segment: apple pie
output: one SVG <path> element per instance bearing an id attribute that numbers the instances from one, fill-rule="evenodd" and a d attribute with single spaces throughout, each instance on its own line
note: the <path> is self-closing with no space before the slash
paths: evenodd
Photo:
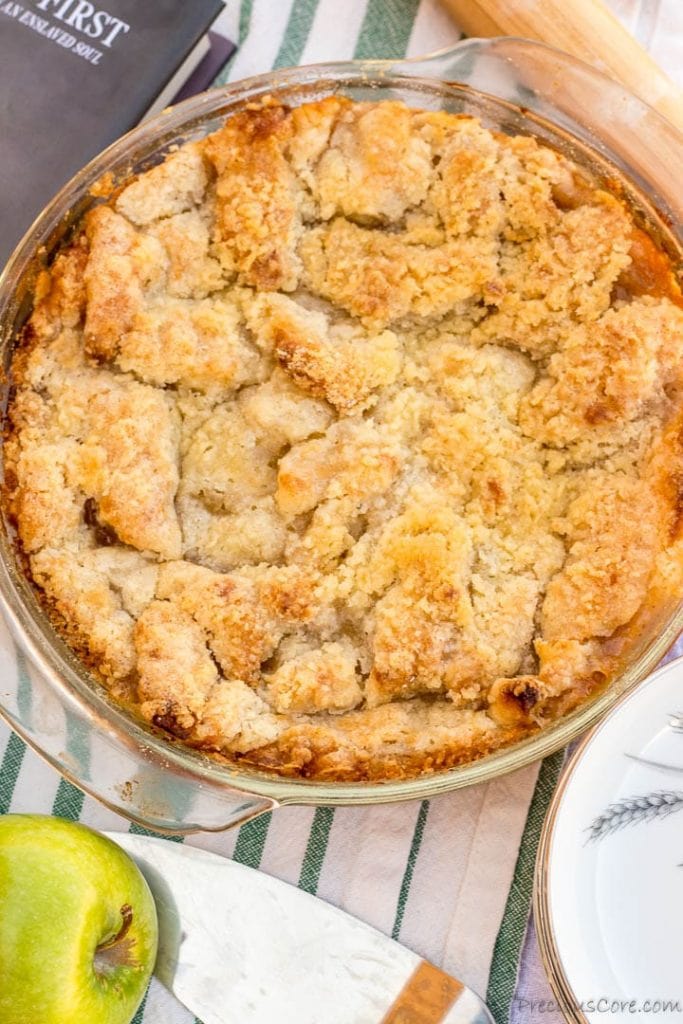
<path id="1" fill-rule="evenodd" d="M 5 448 L 5 497 L 26 571 L 59 633 L 111 693 L 164 735 L 220 758 L 284 775 L 331 780 L 398 779 L 471 761 L 553 723 L 614 679 L 658 615 L 681 593 L 683 562 L 683 309 L 671 264 L 619 196 L 535 138 L 493 132 L 473 117 L 332 97 L 290 109 L 269 101 L 238 112 L 207 138 L 182 145 L 91 209 L 36 285 L 34 312 L 15 349 Z"/>

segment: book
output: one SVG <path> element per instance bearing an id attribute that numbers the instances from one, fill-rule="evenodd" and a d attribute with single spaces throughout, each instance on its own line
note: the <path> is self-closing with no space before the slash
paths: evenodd
<path id="1" fill-rule="evenodd" d="M 216 54 L 225 56 L 225 39 L 212 40 L 208 32 L 223 8 L 223 0 L 51 0 L 0 0 L 0 269 L 37 214 L 66 181 L 99 152 L 149 114 L 169 104 L 190 76 L 197 92 L 207 87 L 217 72 Z"/>
<path id="2" fill-rule="evenodd" d="M 209 34 L 207 33 L 198 42 L 178 68 L 173 76 L 169 79 L 143 116 L 142 120 L 146 120 L 158 113 L 167 106 L 177 102 L 176 97 L 185 82 L 189 80 L 208 54 L 210 50 Z"/>
<path id="3" fill-rule="evenodd" d="M 237 48 L 229 38 L 218 31 L 210 30 L 206 38 L 208 43 L 208 51 L 205 56 L 184 82 L 173 98 L 172 103 L 177 103 L 207 89 L 213 82 Z M 156 106 L 155 113 L 164 106 Z"/>

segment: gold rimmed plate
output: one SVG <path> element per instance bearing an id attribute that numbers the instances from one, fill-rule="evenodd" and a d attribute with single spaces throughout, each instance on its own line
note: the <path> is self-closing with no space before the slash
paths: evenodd
<path id="1" fill-rule="evenodd" d="M 542 958 L 561 1011 L 572 1024 L 661 1020 L 671 1024 L 683 1023 L 683 658 L 678 658 L 655 672 L 627 697 L 584 739 L 567 764 L 544 824 L 536 868 L 534 906 Z"/>

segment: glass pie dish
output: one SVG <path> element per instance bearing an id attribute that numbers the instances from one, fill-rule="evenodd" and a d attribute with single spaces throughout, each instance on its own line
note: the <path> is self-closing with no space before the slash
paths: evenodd
<path id="1" fill-rule="evenodd" d="M 617 191 L 678 268 L 683 244 L 683 200 L 676 185 L 683 140 L 667 121 L 607 78 L 551 48 L 521 40 L 503 39 L 488 41 L 472 40 L 421 60 L 398 62 L 349 62 L 292 69 L 255 78 L 195 97 L 137 128 L 95 159 L 55 197 L 22 240 L 0 279 L 0 327 L 5 373 L 9 370 L 13 343 L 30 311 L 36 275 L 56 251 L 85 211 L 133 175 L 154 165 L 176 145 L 204 136 L 246 105 L 269 95 L 292 106 L 336 93 L 356 100 L 401 99 L 410 106 L 476 115 L 487 126 L 504 133 L 532 135 L 566 155 L 595 178 Z M 284 803 L 351 804 L 421 798 L 492 778 L 547 755 L 592 725 L 624 694 L 648 674 L 683 628 L 681 603 L 661 607 L 647 617 L 617 678 L 575 711 L 519 743 L 452 769 L 399 781 L 346 783 L 294 780 L 223 764 L 161 737 L 112 700 L 58 636 L 25 577 L 10 524 L 3 522 L 0 538 L 0 596 L 7 625 L 0 638 L 0 711 L 14 730 L 71 781 L 112 808 L 152 829 L 174 832 L 224 829 Z"/>

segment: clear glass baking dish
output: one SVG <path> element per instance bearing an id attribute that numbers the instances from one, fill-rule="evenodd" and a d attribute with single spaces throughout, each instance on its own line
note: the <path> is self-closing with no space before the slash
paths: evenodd
<path id="1" fill-rule="evenodd" d="M 345 62 L 280 71 L 207 92 L 166 111 L 135 129 L 95 159 L 63 188 L 28 231 L 0 277 L 0 343 L 7 372 L 14 338 L 30 310 L 34 278 L 86 209 L 131 174 L 153 165 L 175 144 L 204 135 L 245 104 L 269 93 L 292 105 L 336 92 L 358 99 L 400 98 L 412 106 L 474 114 L 499 131 L 533 134 L 564 152 L 599 178 L 617 184 L 680 268 L 683 251 L 683 192 L 679 186 L 683 139 L 659 114 L 599 73 L 552 48 L 519 39 L 467 40 L 448 50 L 413 61 Z M 55 633 L 19 567 L 10 527 L 4 521 L 0 530 L 0 599 L 7 627 L 0 630 L 0 713 L 24 740 L 76 785 L 126 816 L 150 828 L 172 832 L 224 829 L 282 804 L 365 804 L 427 797 L 506 773 L 547 755 L 590 727 L 625 693 L 648 674 L 683 629 L 682 604 L 662 609 L 657 621 L 648 621 L 620 677 L 577 711 L 517 745 L 451 770 L 397 782 L 347 784 L 284 779 L 225 765 L 160 738 L 111 701 Z"/>

